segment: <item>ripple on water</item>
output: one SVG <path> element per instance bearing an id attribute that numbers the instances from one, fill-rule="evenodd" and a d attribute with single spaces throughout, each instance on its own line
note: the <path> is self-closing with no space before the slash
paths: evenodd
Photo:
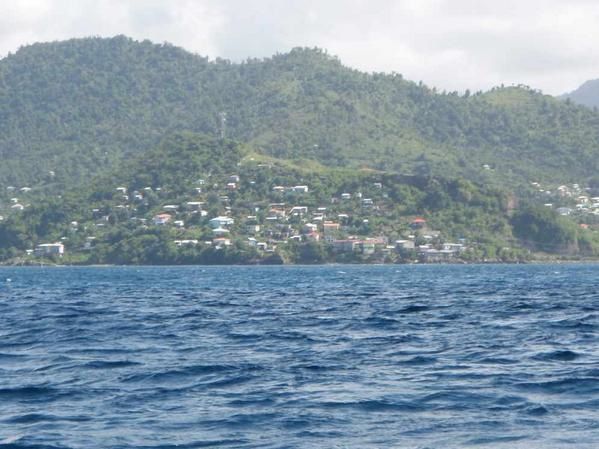
<path id="1" fill-rule="evenodd" d="M 578 266 L 543 267 L 537 266 L 147 267 L 32 269 L 0 268 L 0 279 L 12 278 L 11 286 L 1 285 L 0 309 L 0 449 L 47 449 L 101 447 L 109 449 L 274 448 L 484 447 L 495 448 L 535 447 L 588 449 L 599 447 L 597 409 L 599 405 L 599 315 L 597 311 L 596 266 Z"/>

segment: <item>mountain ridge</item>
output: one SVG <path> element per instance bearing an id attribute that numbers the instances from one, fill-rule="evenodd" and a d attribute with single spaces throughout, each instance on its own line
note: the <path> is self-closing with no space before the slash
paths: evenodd
<path id="1" fill-rule="evenodd" d="M 46 183 L 50 172 L 61 185 L 76 185 L 104 170 L 109 171 L 130 156 L 149 150 L 171 132 L 189 131 L 229 137 L 249 145 L 264 154 L 287 159 L 313 159 L 330 166 L 367 167 L 410 173 L 439 173 L 462 176 L 481 182 L 506 185 L 562 176 L 564 181 L 592 177 L 597 169 L 596 150 L 599 146 L 599 114 L 582 107 L 565 103 L 524 87 L 496 88 L 488 92 L 474 94 L 438 93 L 436 89 L 404 79 L 400 74 L 365 73 L 346 67 L 323 50 L 300 48 L 265 59 L 250 59 L 237 64 L 220 58 L 212 61 L 169 44 L 155 44 L 118 36 L 114 38 L 86 38 L 27 46 L 0 61 L 0 154 L 4 162 L 0 170 L 0 183 Z M 218 120 L 225 112 L 227 121 Z"/>
<path id="2" fill-rule="evenodd" d="M 583 84 L 573 91 L 559 97 L 563 99 L 568 99 L 578 104 L 593 108 L 599 107 L 599 79 L 592 80 L 589 80 L 583 83 Z"/>

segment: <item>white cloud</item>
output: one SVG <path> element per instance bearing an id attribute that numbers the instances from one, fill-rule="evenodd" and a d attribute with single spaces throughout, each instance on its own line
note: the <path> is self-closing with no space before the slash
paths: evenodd
<path id="1" fill-rule="evenodd" d="M 550 93 L 561 93 L 575 88 L 587 79 L 599 78 L 599 56 L 592 46 L 599 40 L 599 2 L 592 0 L 505 0 L 501 2 L 473 0 L 164 0 L 21 0 L 0 3 L 0 55 L 29 43 L 93 35 L 109 36 L 120 34 L 159 42 L 168 41 L 194 52 L 213 57 L 218 56 L 238 60 L 250 57 L 264 57 L 298 46 L 319 46 L 338 56 L 347 65 L 369 71 L 392 71 L 403 73 L 405 77 L 447 90 L 486 89 L 499 84 L 527 84 Z"/>

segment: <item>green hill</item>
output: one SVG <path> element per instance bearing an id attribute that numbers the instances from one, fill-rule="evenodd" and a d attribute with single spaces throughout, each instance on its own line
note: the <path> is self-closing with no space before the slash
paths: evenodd
<path id="1" fill-rule="evenodd" d="M 109 39 L 89 38 L 27 46 L 0 61 L 0 185 L 75 185 L 157 145 L 164 135 L 184 130 L 228 137 L 249 145 L 262 154 L 292 160 L 312 159 L 326 166 L 361 167 L 423 175 L 430 173 L 467 178 L 496 185 L 512 185 L 533 180 L 581 181 L 594 175 L 598 169 L 599 115 L 591 110 L 557 100 L 523 87 L 497 88 L 490 92 L 473 94 L 444 93 L 404 79 L 400 74 L 363 73 L 346 67 L 324 51 L 316 49 L 297 49 L 262 60 L 249 60 L 238 65 L 224 60 L 211 61 L 170 45 L 157 45 L 147 41 L 137 42 L 122 36 Z"/>
<path id="2" fill-rule="evenodd" d="M 294 161 L 256 154 L 251 148 L 229 140 L 182 131 L 165 137 L 155 148 L 129 158 L 110 173 L 104 173 L 84 185 L 57 195 L 41 190 L 0 192 L 0 262 L 37 263 L 44 259 L 30 254 L 37 245 L 60 242 L 66 247 L 66 257 L 52 258 L 54 262 L 86 264 L 277 263 L 353 262 L 474 261 L 521 261 L 530 258 L 529 250 L 573 256 L 599 254 L 599 238 L 594 227 L 588 228 L 588 216 L 559 217 L 557 212 L 541 205 L 545 196 L 515 211 L 516 199 L 502 191 L 458 178 L 398 174 L 387 171 L 327 167 L 313 161 Z M 232 222 L 215 226 L 209 220 L 225 216 Z M 10 199 L 12 195 L 19 195 L 20 208 Z M 586 220 L 586 229 L 578 227 L 579 220 Z"/>

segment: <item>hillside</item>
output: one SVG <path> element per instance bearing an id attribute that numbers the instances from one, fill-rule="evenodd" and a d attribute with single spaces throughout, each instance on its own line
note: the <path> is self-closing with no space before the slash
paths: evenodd
<path id="1" fill-rule="evenodd" d="M 0 184 L 29 185 L 49 188 L 53 185 L 74 185 L 158 144 L 164 135 L 184 130 L 228 137 L 249 145 L 262 154 L 288 159 L 313 159 L 327 166 L 367 167 L 404 173 L 460 176 L 496 185 L 512 185 L 533 180 L 554 179 L 577 182 L 596 175 L 599 143 L 599 113 L 520 87 L 498 88 L 486 93 L 471 94 L 441 93 L 396 74 L 366 74 L 343 66 L 337 59 L 318 49 L 298 49 L 266 59 L 234 64 L 224 60 L 211 61 L 176 47 L 136 41 L 121 36 L 109 39 L 89 38 L 27 46 L 0 61 Z M 226 122 L 219 119 L 222 112 L 226 113 Z"/>
<path id="2" fill-rule="evenodd" d="M 64 257 L 48 257 L 55 262 L 86 264 L 274 263 L 369 262 L 409 262 L 522 261 L 530 257 L 530 250 L 574 256 L 599 254 L 599 238 L 594 226 L 595 206 L 570 218 L 560 217 L 556 211 L 538 204 L 548 198 L 545 194 L 516 211 L 514 198 L 498 190 L 460 179 L 398 174 L 367 169 L 327 168 L 315 162 L 308 164 L 261 155 L 236 142 L 186 132 L 169 135 L 155 148 L 129 159 L 111 173 L 104 174 L 84 186 L 57 195 L 37 190 L 0 192 L 0 262 L 37 263 L 45 256 L 42 244 L 65 249 Z M 583 220 L 587 223 L 583 229 L 576 224 Z M 36 247 L 42 254 L 32 254 Z"/>
<path id="3" fill-rule="evenodd" d="M 591 80 L 584 83 L 577 89 L 569 93 L 562 96 L 561 98 L 565 99 L 569 99 L 574 103 L 590 107 L 595 108 L 599 107 L 599 80 Z"/>

